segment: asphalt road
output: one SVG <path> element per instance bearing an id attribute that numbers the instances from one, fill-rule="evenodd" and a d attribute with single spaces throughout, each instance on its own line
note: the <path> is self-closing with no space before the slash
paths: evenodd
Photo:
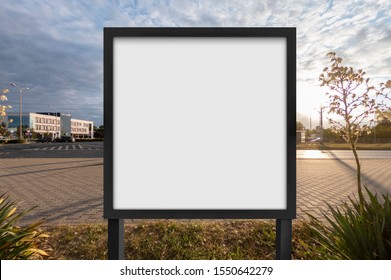
<path id="1" fill-rule="evenodd" d="M 103 157 L 103 142 L 87 142 L 65 143 L 36 143 L 23 144 L 18 144 L 0 145 L 0 158 L 61 158 L 65 157 L 94 158 Z M 296 154 L 298 160 L 307 159 L 354 159 L 352 152 L 349 150 L 297 150 Z M 391 159 L 391 151 L 387 150 L 364 150 L 362 151 L 358 151 L 359 159 Z"/>
<path id="2" fill-rule="evenodd" d="M 87 142 L 65 143 L 33 143 L 21 144 L 12 144 L 0 145 L 0 158 L 103 158 L 103 142 Z"/>
<path id="3" fill-rule="evenodd" d="M 350 159 L 354 159 L 352 151 L 348 150 L 297 150 L 296 154 L 298 159 Z M 360 159 L 391 159 L 391 151 L 387 150 L 359 150 L 358 155 Z"/>

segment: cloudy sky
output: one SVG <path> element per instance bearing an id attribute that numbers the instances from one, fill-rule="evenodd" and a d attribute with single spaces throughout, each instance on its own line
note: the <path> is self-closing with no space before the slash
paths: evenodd
<path id="1" fill-rule="evenodd" d="M 8 85 L 12 82 L 21 87 L 30 87 L 23 93 L 23 111 L 54 111 L 72 114 L 74 118 L 93 120 L 97 126 L 103 123 L 103 27 L 204 27 L 297 27 L 297 105 L 298 117 L 308 128 L 310 114 L 315 125 L 318 119 L 317 109 L 324 100 L 324 90 L 319 87 L 318 77 L 328 61 L 325 53 L 335 51 L 348 65 L 365 70 L 374 83 L 391 79 L 391 0 L 378 0 L 356 1 L 350 0 L 336 1 L 278 1 L 274 0 L 246 1 L 213 0 L 205 1 L 167 0 L 163 1 L 145 0 L 141 1 L 103 0 L 0 0 L 0 89 L 6 87 L 11 90 L 8 103 L 18 112 L 19 96 L 17 89 Z"/>

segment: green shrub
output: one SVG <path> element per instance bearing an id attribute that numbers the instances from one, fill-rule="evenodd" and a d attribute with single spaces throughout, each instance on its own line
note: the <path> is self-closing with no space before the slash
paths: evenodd
<path id="1" fill-rule="evenodd" d="M 26 141 L 22 139 L 15 139 L 13 140 L 8 140 L 4 143 L 9 144 L 15 144 L 22 143 L 26 143 Z"/>
<path id="2" fill-rule="evenodd" d="M 8 195 L 6 198 L 4 195 L 0 197 L 0 260 L 13 259 L 24 259 L 47 256 L 46 252 L 38 248 L 41 239 L 47 237 L 47 236 L 38 229 L 42 222 L 33 223 L 23 227 L 16 226 L 16 223 L 27 213 L 32 209 L 17 213 L 16 201 L 10 201 Z"/>
<path id="3" fill-rule="evenodd" d="M 376 259 L 391 259 L 391 198 L 390 194 L 383 194 L 379 199 L 378 195 L 371 192 L 365 187 L 368 198 L 361 201 L 356 199 L 349 198 L 349 202 L 344 202 L 340 207 L 333 207 L 327 203 L 328 208 L 332 214 L 331 218 L 323 211 L 323 215 L 329 224 L 324 224 L 318 219 L 311 215 L 309 215 L 311 219 L 309 226 L 310 231 L 315 238 L 317 244 L 323 247 L 338 259 L 361 259 L 365 260 Z"/>

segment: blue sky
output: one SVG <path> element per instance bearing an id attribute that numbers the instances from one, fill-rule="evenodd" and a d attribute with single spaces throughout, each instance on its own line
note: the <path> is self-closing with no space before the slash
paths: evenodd
<path id="1" fill-rule="evenodd" d="M 13 82 L 22 87 L 31 87 L 23 96 L 23 111 L 54 111 L 70 113 L 76 118 L 93 120 L 97 126 L 103 123 L 103 27 L 179 27 L 226 26 L 245 27 L 249 26 L 266 27 L 297 27 L 297 105 L 298 117 L 308 128 L 310 114 L 315 125 L 318 119 L 317 109 L 324 101 L 324 90 L 319 87 L 318 77 L 322 70 L 328 63 L 326 53 L 333 50 L 344 59 L 345 63 L 356 68 L 364 69 L 375 84 L 391 78 L 391 0 L 359 1 L 348 0 L 338 1 L 210 1 L 172 1 L 168 0 L 162 1 L 145 0 L 141 1 L 67 0 L 1 0 L 0 8 L 0 88 L 8 87 L 11 91 L 8 95 L 9 103 L 18 112 L 18 91 L 8 85 Z"/>

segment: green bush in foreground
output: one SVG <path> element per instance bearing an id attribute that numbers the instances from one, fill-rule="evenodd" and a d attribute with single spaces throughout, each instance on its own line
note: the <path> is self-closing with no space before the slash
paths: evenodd
<path id="1" fill-rule="evenodd" d="M 39 246 L 40 239 L 47 237 L 39 231 L 38 227 L 40 226 L 41 222 L 34 223 L 23 227 L 16 226 L 16 224 L 25 214 L 32 209 L 23 212 L 17 213 L 16 201 L 9 201 L 9 197 L 4 197 L 4 195 L 0 197 L 0 260 L 19 259 L 24 259 L 47 256 L 46 252 L 38 248 Z"/>
<path id="2" fill-rule="evenodd" d="M 335 208 L 328 204 L 328 207 L 332 214 L 332 218 L 324 213 L 323 214 L 329 224 L 324 224 L 312 215 L 308 215 L 312 218 L 309 227 L 310 231 L 318 244 L 323 247 L 338 259 L 366 260 L 377 259 L 391 259 L 391 195 L 382 195 L 380 199 L 377 194 L 373 194 L 365 187 L 368 198 L 360 202 L 360 200 L 349 198 L 349 202 L 345 202 L 340 206 Z"/>
<path id="3" fill-rule="evenodd" d="M 12 140 L 7 140 L 3 143 L 10 144 L 17 144 L 26 143 L 26 140 L 20 139 L 16 139 Z"/>

